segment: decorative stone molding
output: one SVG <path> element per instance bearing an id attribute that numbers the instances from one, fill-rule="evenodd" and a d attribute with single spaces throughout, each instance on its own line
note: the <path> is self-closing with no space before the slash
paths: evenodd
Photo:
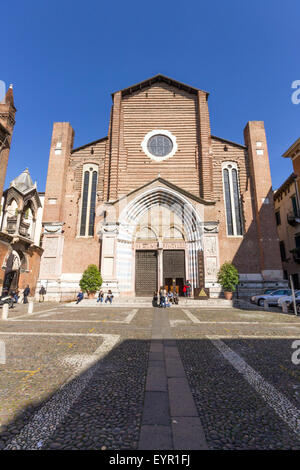
<path id="1" fill-rule="evenodd" d="M 209 233 L 218 233 L 219 229 L 219 221 L 208 221 L 203 223 L 204 232 Z"/>
<path id="2" fill-rule="evenodd" d="M 63 233 L 62 228 L 64 224 L 63 222 L 53 222 L 51 223 L 44 223 L 43 225 L 45 234 L 52 234 L 54 233 L 59 234 Z"/>

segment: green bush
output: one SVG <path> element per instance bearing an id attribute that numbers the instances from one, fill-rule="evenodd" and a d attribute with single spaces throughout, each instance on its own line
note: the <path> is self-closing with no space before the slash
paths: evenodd
<path id="1" fill-rule="evenodd" d="M 102 278 L 100 273 L 96 265 L 91 264 L 88 267 L 84 272 L 80 281 L 79 284 L 83 292 L 92 293 L 94 293 L 101 287 L 102 283 Z"/>
<path id="2" fill-rule="evenodd" d="M 230 292 L 234 292 L 239 281 L 239 275 L 237 270 L 233 264 L 229 262 L 225 262 L 221 267 L 218 273 L 218 281 L 221 285 L 224 291 Z"/>

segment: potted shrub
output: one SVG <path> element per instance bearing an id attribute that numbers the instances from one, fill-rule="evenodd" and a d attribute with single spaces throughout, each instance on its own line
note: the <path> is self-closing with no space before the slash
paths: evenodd
<path id="1" fill-rule="evenodd" d="M 239 281 L 239 277 L 238 272 L 234 265 L 233 264 L 229 262 L 225 262 L 221 267 L 218 273 L 218 281 L 221 285 L 223 289 L 225 297 L 227 300 L 231 300 L 234 292 Z"/>
<path id="2" fill-rule="evenodd" d="M 96 265 L 90 264 L 84 272 L 80 281 L 79 284 L 83 292 L 87 292 L 88 296 L 88 298 L 94 298 L 96 291 L 99 290 L 102 284 L 102 278 L 100 273 Z"/>

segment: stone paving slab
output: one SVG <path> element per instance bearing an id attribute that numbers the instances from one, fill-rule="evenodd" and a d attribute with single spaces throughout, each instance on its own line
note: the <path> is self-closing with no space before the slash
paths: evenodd
<path id="1" fill-rule="evenodd" d="M 170 413 L 172 418 L 176 416 L 179 417 L 198 417 L 198 414 L 186 377 L 180 378 L 168 378 L 168 385 L 169 397 Z"/>
<path id="2" fill-rule="evenodd" d="M 150 349 L 149 357 L 149 361 L 162 361 L 164 360 L 164 356 L 163 351 L 159 352 L 152 352 Z"/>
<path id="3" fill-rule="evenodd" d="M 144 399 L 143 420 L 143 425 L 147 424 L 156 425 L 163 425 L 167 426 L 170 424 L 169 401 L 167 392 L 160 392 L 146 391 Z"/>
<path id="4" fill-rule="evenodd" d="M 141 430 L 138 449 L 141 450 L 168 450 L 173 449 L 172 432 L 170 426 L 152 425 L 142 425 Z"/>
<path id="5" fill-rule="evenodd" d="M 208 448 L 202 425 L 200 420 L 198 416 L 190 417 L 174 416 L 172 419 L 172 428 L 173 444 L 173 448 L 177 450 L 207 450 Z"/>
<path id="6" fill-rule="evenodd" d="M 149 365 L 148 368 L 146 386 L 146 391 L 154 391 L 154 392 L 158 391 L 167 392 L 167 381 L 164 363 L 160 364 L 162 365 L 153 365 L 155 366 Z"/>
<path id="7" fill-rule="evenodd" d="M 166 360 L 166 374 L 168 378 L 175 377 L 185 377 L 185 372 L 182 363 L 177 358 L 173 358 L 167 357 Z"/>

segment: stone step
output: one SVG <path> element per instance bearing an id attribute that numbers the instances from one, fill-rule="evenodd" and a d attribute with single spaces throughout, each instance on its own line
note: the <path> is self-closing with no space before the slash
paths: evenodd
<path id="1" fill-rule="evenodd" d="M 152 307 L 152 298 L 148 298 L 136 297 L 128 298 L 116 297 L 112 304 L 106 303 L 97 303 L 96 299 L 84 299 L 78 304 L 71 302 L 63 304 L 66 307 L 93 307 L 97 306 L 102 307 L 132 307 L 139 308 L 143 307 L 148 308 Z M 197 300 L 190 298 L 179 298 L 179 305 L 172 305 L 172 307 L 183 308 L 187 307 L 196 308 L 232 308 L 233 304 L 232 300 L 221 299 L 217 299 Z"/>

